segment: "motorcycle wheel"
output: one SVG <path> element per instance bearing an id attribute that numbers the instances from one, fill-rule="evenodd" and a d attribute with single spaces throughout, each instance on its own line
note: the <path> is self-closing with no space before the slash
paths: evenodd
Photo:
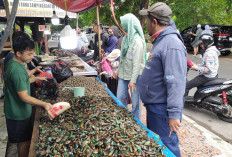
<path id="1" fill-rule="evenodd" d="M 227 122 L 232 123 L 232 101 L 229 100 L 228 102 L 229 104 L 228 103 L 229 107 L 229 111 L 228 112 L 230 113 L 225 114 L 217 113 L 218 118 L 222 120 Z"/>
<path id="2" fill-rule="evenodd" d="M 228 117 L 223 115 L 223 114 L 218 113 L 217 115 L 219 119 L 220 119 L 226 122 L 232 123 L 232 117 Z"/>

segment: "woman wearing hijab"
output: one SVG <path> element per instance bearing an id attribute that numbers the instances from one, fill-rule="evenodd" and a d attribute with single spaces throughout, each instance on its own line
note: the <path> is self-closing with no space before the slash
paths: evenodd
<path id="1" fill-rule="evenodd" d="M 132 14 L 127 14 L 121 17 L 120 18 L 122 27 L 128 34 L 124 36 L 121 47 L 121 51 L 119 67 L 118 74 L 118 88 L 117 97 L 127 108 L 127 100 L 126 102 L 128 88 L 130 89 L 132 100 L 132 112 L 140 121 L 141 119 L 141 101 L 139 93 L 139 88 L 140 76 L 142 73 L 143 69 L 145 65 L 145 61 L 146 45 L 142 28 L 140 23 L 137 17 L 136 17 Z"/>
<path id="2" fill-rule="evenodd" d="M 115 36 L 114 35 L 111 29 L 109 27 L 108 32 L 109 36 L 108 45 L 108 46 L 105 50 L 106 53 L 111 53 L 116 47 L 118 42 L 118 38 Z"/>
<path id="3" fill-rule="evenodd" d="M 108 30 L 109 38 L 108 43 L 108 47 L 105 49 L 106 53 L 109 53 L 109 55 L 107 55 L 107 60 L 110 61 L 111 65 L 111 67 L 114 74 L 116 70 L 117 72 L 117 65 L 115 69 L 115 67 L 112 65 L 115 65 L 115 63 L 118 62 L 117 59 L 119 57 L 120 53 L 114 53 L 119 51 L 121 50 L 116 49 L 116 48 L 118 44 L 118 40 L 119 42 L 117 35 L 116 37 L 113 31 L 114 30 L 116 29 L 114 27 L 118 28 L 115 26 L 111 26 Z M 107 85 L 111 92 L 115 95 L 117 95 L 117 92 L 118 80 L 112 77 L 107 81 Z M 117 33 L 116 31 L 115 33 Z M 114 51 L 115 50 L 117 51 Z M 113 70 L 114 69 L 114 72 Z M 116 66 L 117 64 L 118 65 L 117 63 Z"/>
<path id="4" fill-rule="evenodd" d="M 113 32 L 113 34 L 116 38 L 117 36 L 118 42 L 115 48 L 116 49 L 117 49 L 121 50 L 121 44 L 123 39 L 123 35 L 122 34 L 118 28 L 117 26 L 111 26 L 108 30 Z"/>

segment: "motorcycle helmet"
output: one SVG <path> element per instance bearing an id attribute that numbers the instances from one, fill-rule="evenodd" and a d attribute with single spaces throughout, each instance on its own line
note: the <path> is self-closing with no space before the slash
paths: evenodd
<path id="1" fill-rule="evenodd" d="M 201 40 L 203 44 L 206 49 L 214 44 L 213 34 L 212 31 L 211 31 L 209 26 L 207 25 L 206 24 L 205 29 L 202 33 L 200 39 Z"/>

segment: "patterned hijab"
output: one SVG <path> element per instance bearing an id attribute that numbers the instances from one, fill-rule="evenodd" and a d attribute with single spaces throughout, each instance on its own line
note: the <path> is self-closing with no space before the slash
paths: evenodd
<path id="1" fill-rule="evenodd" d="M 140 22 L 136 16 L 130 13 L 120 17 L 122 28 L 125 29 L 123 30 L 129 34 L 127 35 L 125 35 L 122 42 L 121 53 L 121 55 L 120 60 L 122 61 L 125 57 L 128 51 L 131 50 L 134 44 L 135 40 L 137 36 L 140 36 L 143 41 L 143 43 L 146 51 L 146 45 L 144 36 L 142 28 Z"/>

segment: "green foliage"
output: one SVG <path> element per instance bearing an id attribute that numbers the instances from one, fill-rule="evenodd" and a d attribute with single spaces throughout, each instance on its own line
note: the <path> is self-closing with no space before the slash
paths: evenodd
<path id="1" fill-rule="evenodd" d="M 154 3 L 159 1 L 167 3 L 171 8 L 173 12 L 173 16 L 172 19 L 176 22 L 177 27 L 180 31 L 186 28 L 186 27 L 200 23 L 201 24 L 211 24 L 228 25 L 232 25 L 232 0 L 174 0 L 150 0 L 150 5 Z M 120 25 L 120 17 L 128 13 L 132 13 L 139 17 L 138 13 L 140 9 L 140 0 L 125 0 L 125 2 L 121 2 L 121 0 L 114 0 L 114 10 L 116 18 Z M 100 20 L 104 25 L 112 26 L 110 25 L 116 25 L 116 24 L 113 18 L 111 10 L 109 1 L 101 5 L 99 10 Z M 96 7 L 90 10 L 80 14 L 78 24 L 83 28 L 94 25 L 92 24 L 96 19 Z M 64 26 L 63 25 L 59 26 L 52 26 L 52 32 L 56 31 L 60 32 Z M 76 23 L 76 19 L 71 19 L 71 27 L 75 29 Z M 147 33 L 146 26 L 143 32 Z"/>
<path id="2" fill-rule="evenodd" d="M 173 12 L 173 16 L 175 16 L 175 19 L 171 18 L 175 21 L 178 29 L 182 30 L 189 26 L 194 25 L 199 23 L 202 24 L 209 24 L 228 25 L 232 25 L 232 1 L 230 0 L 203 0 L 205 1 L 199 0 L 163 0 L 163 2 L 167 3 L 171 8 Z M 150 0 L 150 4 L 151 3 L 157 2 L 157 0 Z"/>
<path id="3" fill-rule="evenodd" d="M 24 27 L 24 31 L 27 32 L 31 37 L 32 32 L 30 28 L 30 26 L 26 25 Z"/>
<path id="4" fill-rule="evenodd" d="M 121 0 L 114 0 L 114 10 L 116 18 L 119 24 L 120 24 L 120 16 L 122 16 L 128 13 L 132 13 L 138 16 L 139 9 L 140 4 L 140 0 L 125 0 L 125 2 L 121 2 Z M 109 2 L 104 3 L 99 9 L 100 21 L 105 25 L 111 26 L 112 25 L 116 25 L 116 24 L 113 18 L 109 1 Z M 83 27 L 84 28 L 88 26 L 92 26 L 94 21 L 96 20 L 96 8 L 94 8 L 91 10 L 80 14 L 79 22 L 79 26 Z"/>

